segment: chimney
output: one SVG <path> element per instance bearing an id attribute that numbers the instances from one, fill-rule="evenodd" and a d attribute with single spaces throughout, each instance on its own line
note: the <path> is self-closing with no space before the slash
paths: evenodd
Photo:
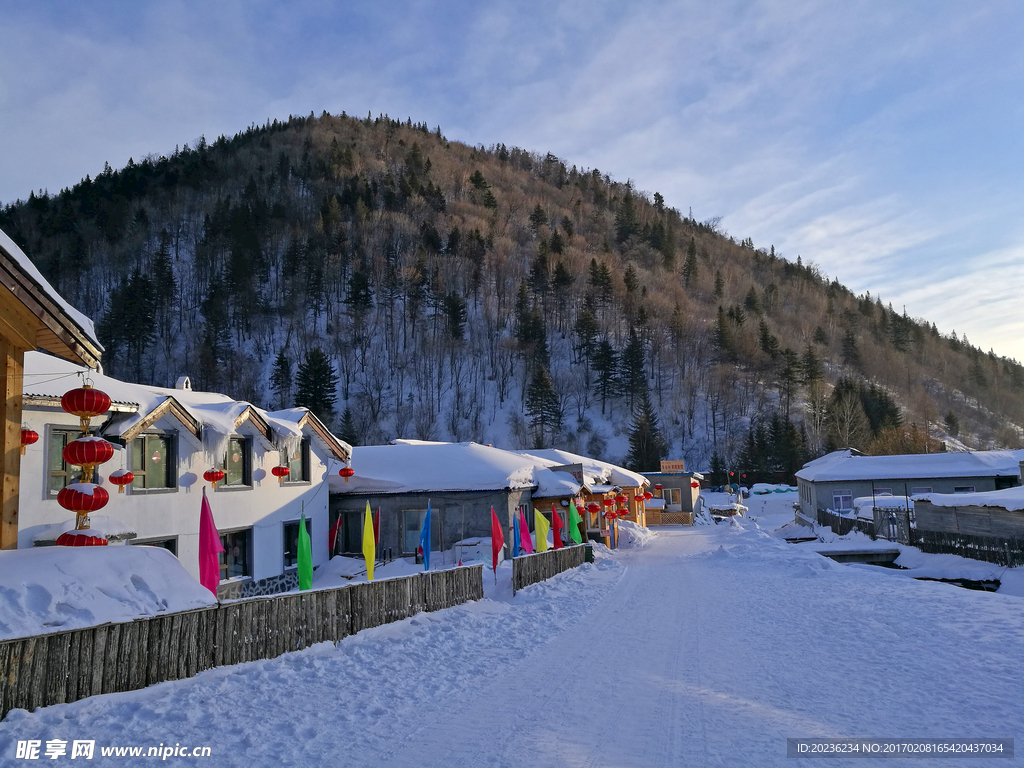
<path id="1" fill-rule="evenodd" d="M 175 389 L 179 390 L 190 391 L 192 390 L 192 385 L 189 376 L 181 376 L 177 378 L 175 385 Z"/>

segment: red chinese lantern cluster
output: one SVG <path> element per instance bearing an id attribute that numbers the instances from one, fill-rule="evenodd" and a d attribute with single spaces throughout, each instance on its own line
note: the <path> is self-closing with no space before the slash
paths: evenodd
<path id="1" fill-rule="evenodd" d="M 271 469 L 272 474 L 279 479 L 279 483 L 283 485 L 284 480 L 290 473 L 290 469 L 288 466 L 280 465 L 281 466 L 276 466 Z"/>
<path id="2" fill-rule="evenodd" d="M 112 484 L 117 485 L 119 494 L 124 493 L 125 486 L 130 485 L 134 479 L 134 475 L 131 471 L 123 469 L 113 471 L 108 478 Z"/>
<path id="3" fill-rule="evenodd" d="M 214 489 L 216 489 L 216 485 L 226 476 L 224 471 L 218 468 L 211 468 L 204 473 L 204 479 L 208 482 L 212 483 Z"/>
<path id="4" fill-rule="evenodd" d="M 23 424 L 21 431 L 21 447 L 20 451 L 21 455 L 25 455 L 27 446 L 36 443 L 39 438 L 39 434 L 33 430 L 24 425 Z"/>
<path id="5" fill-rule="evenodd" d="M 350 477 L 351 477 L 356 473 L 350 466 L 344 466 L 339 471 L 339 475 L 344 478 L 344 482 L 348 482 Z"/>
<path id="6" fill-rule="evenodd" d="M 79 482 L 68 485 L 58 493 L 57 501 L 63 508 L 76 513 L 76 531 L 89 529 L 89 515 L 105 506 L 109 500 L 109 493 L 99 485 L 91 482 L 95 467 L 112 459 L 114 451 L 113 446 L 102 438 L 89 435 L 91 418 L 107 413 L 111 404 L 110 397 L 101 391 L 95 389 L 87 381 L 83 386 L 65 393 L 61 400 L 63 410 L 80 418 L 82 437 L 67 444 L 62 453 L 64 461 L 69 465 L 81 467 Z M 64 546 L 79 546 L 95 544 L 106 544 L 106 538 L 65 533 L 55 543 Z"/>

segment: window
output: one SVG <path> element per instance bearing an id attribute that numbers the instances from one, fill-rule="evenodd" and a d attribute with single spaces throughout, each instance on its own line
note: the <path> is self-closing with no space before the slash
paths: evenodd
<path id="1" fill-rule="evenodd" d="M 177 540 L 177 536 L 165 539 L 133 540 L 129 543 L 134 546 L 148 546 L 166 549 L 176 556 L 178 551 Z"/>
<path id="2" fill-rule="evenodd" d="M 287 568 L 297 565 L 298 539 L 300 521 L 284 522 L 284 567 Z M 307 534 L 311 534 L 311 520 L 307 518 L 305 522 Z"/>
<path id="3" fill-rule="evenodd" d="M 49 496 L 55 497 L 65 487 L 78 478 L 73 476 L 73 471 L 77 476 L 77 470 L 73 470 L 70 466 L 65 463 L 62 453 L 69 441 L 74 440 L 77 433 L 53 430 L 50 432 L 49 447 L 49 467 L 47 491 Z"/>
<path id="4" fill-rule="evenodd" d="M 971 493 L 975 492 L 975 486 L 955 486 L 953 490 L 954 493 Z"/>
<path id="5" fill-rule="evenodd" d="M 892 488 L 874 488 L 874 496 L 892 496 Z"/>
<path id="6" fill-rule="evenodd" d="M 251 560 L 250 555 L 252 532 L 251 528 L 237 531 L 222 533 L 220 537 L 224 552 L 219 553 L 221 580 L 238 577 L 251 576 Z"/>
<path id="7" fill-rule="evenodd" d="M 851 490 L 833 490 L 833 509 L 838 511 L 843 510 L 851 510 L 853 507 L 853 499 Z"/>
<path id="8" fill-rule="evenodd" d="M 281 450 L 281 464 L 288 467 L 290 471 L 284 482 L 289 483 L 306 483 L 310 482 L 309 465 L 309 443 L 304 438 L 297 447 L 289 452 Z"/>
<path id="9" fill-rule="evenodd" d="M 670 505 L 681 506 L 681 491 L 677 488 L 665 488 L 663 491 L 663 497 L 667 506 Z"/>
<path id="10" fill-rule="evenodd" d="M 416 553 L 420 542 L 420 535 L 426 510 L 403 510 L 403 553 Z M 432 523 L 436 516 L 432 510 Z M 434 542 L 432 537 L 431 544 L 431 548 L 433 549 Z"/>
<path id="11" fill-rule="evenodd" d="M 228 487 L 245 487 L 251 485 L 250 442 L 247 438 L 233 437 L 229 439 L 224 469 L 226 474 L 224 485 Z"/>
<path id="12" fill-rule="evenodd" d="M 932 493 L 932 487 L 921 486 L 917 487 L 910 487 L 910 493 L 913 497 L 913 495 L 928 493 Z"/>
<path id="13" fill-rule="evenodd" d="M 175 487 L 176 459 L 172 437 L 163 435 L 142 435 L 131 442 L 131 470 L 134 476 L 132 483 L 132 491 L 151 489 L 170 489 Z"/>

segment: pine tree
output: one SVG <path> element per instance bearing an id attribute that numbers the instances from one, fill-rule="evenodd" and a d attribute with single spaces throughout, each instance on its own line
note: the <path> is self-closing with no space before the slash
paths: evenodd
<path id="1" fill-rule="evenodd" d="M 541 205 L 538 203 L 531 213 L 529 219 L 530 226 L 536 234 L 540 227 L 548 223 L 548 218 Z"/>
<path id="2" fill-rule="evenodd" d="M 538 365 L 527 391 L 526 411 L 534 437 L 534 448 L 542 448 L 550 445 L 549 440 L 553 440 L 561 428 L 563 415 L 552 381 L 546 367 Z"/>
<path id="3" fill-rule="evenodd" d="M 597 375 L 595 385 L 602 404 L 602 416 L 605 412 L 606 401 L 617 394 L 618 388 L 617 372 L 618 368 L 618 355 L 606 337 L 599 342 L 594 353 L 592 366 Z"/>
<path id="4" fill-rule="evenodd" d="M 645 390 L 639 399 L 629 434 L 630 449 L 626 459 L 627 468 L 639 472 L 656 470 L 660 465 L 661 459 L 668 455 L 669 446 L 660 430 L 656 413 Z"/>
<path id="5" fill-rule="evenodd" d="M 338 432 L 338 437 L 347 443 L 351 446 L 357 446 L 359 443 L 359 436 L 356 427 L 354 418 L 350 408 L 346 407 L 342 415 Z"/>
<path id="6" fill-rule="evenodd" d="M 270 380 L 270 387 L 275 396 L 275 408 L 280 409 L 288 408 L 292 385 L 292 377 L 291 364 L 286 355 L 283 348 L 275 360 Z"/>
<path id="7" fill-rule="evenodd" d="M 815 352 L 812 345 L 808 344 L 806 347 L 801 359 L 802 381 L 805 385 L 809 385 L 814 382 L 822 380 L 824 376 L 824 371 L 822 362 Z"/>
<path id="8" fill-rule="evenodd" d="M 616 236 L 618 242 L 622 243 L 639 232 L 640 228 L 638 216 L 635 203 L 632 195 L 628 190 L 623 199 L 615 218 Z"/>
<path id="9" fill-rule="evenodd" d="M 308 352 L 304 361 L 298 368 L 295 401 L 297 406 L 309 408 L 321 421 L 329 425 L 333 422 L 335 405 L 337 401 L 337 393 L 338 377 L 328 356 L 318 348 L 313 348 Z"/>
<path id="10" fill-rule="evenodd" d="M 643 343 L 636 331 L 632 329 L 621 359 L 621 373 L 619 379 L 622 386 L 622 393 L 628 397 L 628 404 L 631 410 L 638 400 L 647 390 L 647 383 L 645 371 L 644 348 Z"/>
<path id="11" fill-rule="evenodd" d="M 689 288 L 691 284 L 696 278 L 698 265 L 697 258 L 697 252 L 695 240 L 691 237 L 687 250 L 687 255 L 682 270 L 682 274 L 685 287 Z"/>
<path id="12" fill-rule="evenodd" d="M 592 310 L 589 306 L 584 306 L 577 317 L 576 328 L 578 357 L 583 360 L 589 362 L 594 352 L 596 339 L 599 329 L 597 321 Z"/>

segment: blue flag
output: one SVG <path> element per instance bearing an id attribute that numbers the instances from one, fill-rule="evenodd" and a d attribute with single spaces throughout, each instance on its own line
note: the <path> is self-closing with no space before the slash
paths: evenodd
<path id="1" fill-rule="evenodd" d="M 420 540 L 420 547 L 423 551 L 424 567 L 425 571 L 429 570 L 430 548 L 431 509 L 429 499 L 428 506 L 421 531 Z"/>
<path id="2" fill-rule="evenodd" d="M 513 541 L 512 558 L 520 556 L 520 536 L 518 515 L 513 517 Z"/>

